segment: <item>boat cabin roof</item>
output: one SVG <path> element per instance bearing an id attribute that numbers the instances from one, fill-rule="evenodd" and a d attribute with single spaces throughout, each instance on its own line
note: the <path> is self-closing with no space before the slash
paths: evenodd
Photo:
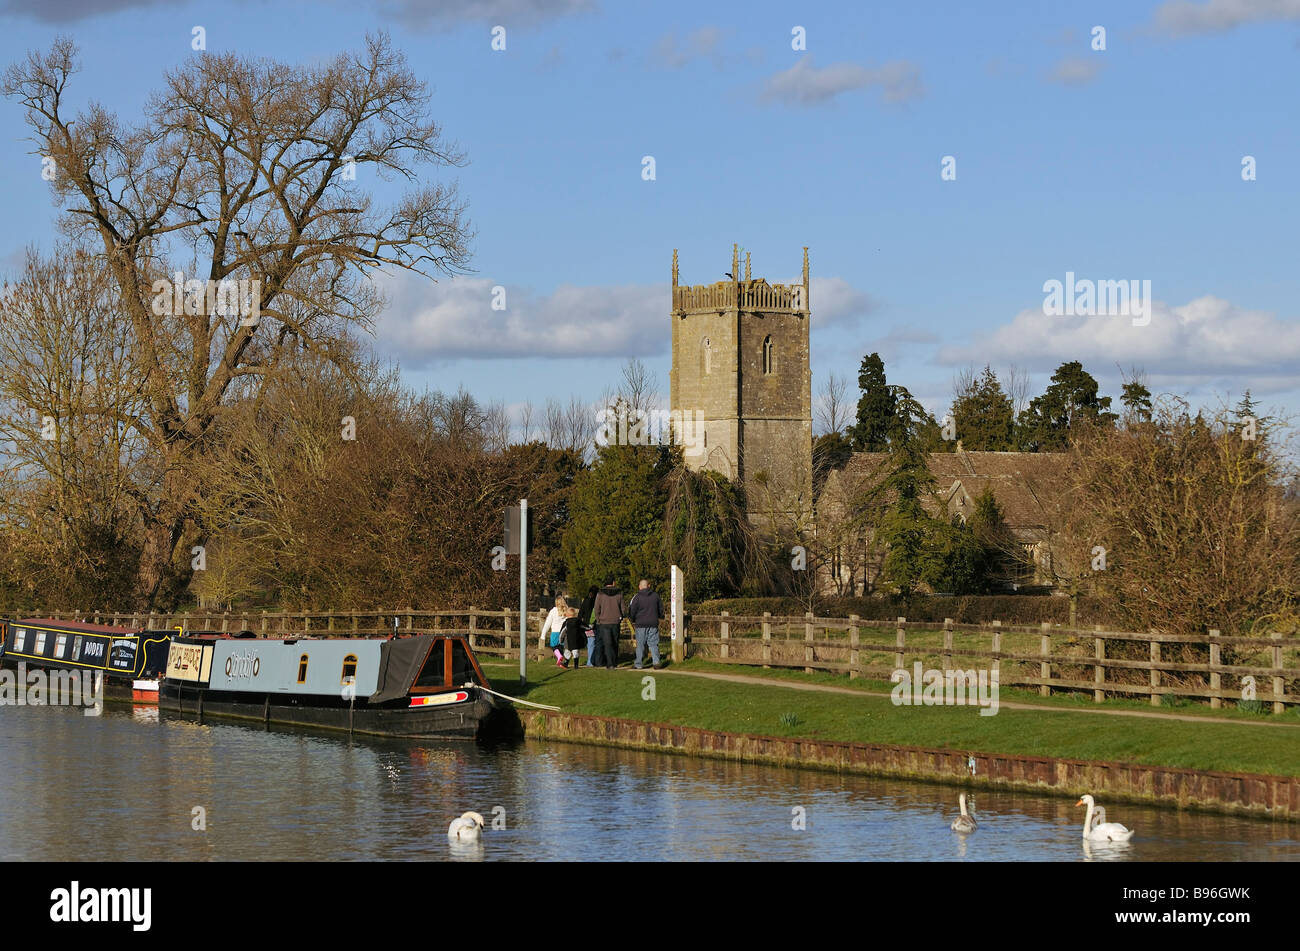
<path id="1" fill-rule="evenodd" d="M 13 626 L 19 626 L 77 633 L 109 634 L 123 636 L 137 636 L 141 633 L 140 629 L 116 626 L 92 624 L 76 621 L 69 621 L 47 618 L 25 618 L 12 620 L 8 622 Z"/>

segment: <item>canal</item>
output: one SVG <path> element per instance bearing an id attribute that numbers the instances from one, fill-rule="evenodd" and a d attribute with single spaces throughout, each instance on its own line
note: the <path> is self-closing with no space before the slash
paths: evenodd
<path id="1" fill-rule="evenodd" d="M 1084 847 L 1077 798 L 981 789 L 974 792 L 979 831 L 964 839 L 948 830 L 957 809 L 957 787 L 538 741 L 490 749 L 469 744 L 371 739 L 182 719 L 147 708 L 110 707 L 98 718 L 60 707 L 0 707 L 0 861 L 19 860 L 672 860 L 781 860 L 1090 861 L 1300 860 L 1300 824 L 1107 802 L 1109 816 L 1137 831 L 1127 848 Z M 453 846 L 445 836 L 449 820 L 469 809 L 482 813 L 490 824 L 479 846 Z"/>

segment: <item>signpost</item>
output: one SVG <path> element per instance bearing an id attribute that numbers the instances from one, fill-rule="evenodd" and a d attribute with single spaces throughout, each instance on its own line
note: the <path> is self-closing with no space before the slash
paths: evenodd
<path id="1" fill-rule="evenodd" d="M 672 657 L 674 664 L 684 662 L 684 626 L 683 619 L 684 581 L 683 573 L 678 566 L 672 565 L 670 571 L 671 592 L 670 599 L 670 628 Z"/>
<path id="2" fill-rule="evenodd" d="M 530 528 L 531 518 L 528 509 L 527 499 L 521 499 L 519 507 L 510 507 L 506 509 L 505 532 L 505 546 L 507 554 L 520 554 L 520 613 L 519 623 L 520 645 L 520 686 L 526 685 L 527 625 L 527 555 L 532 543 Z"/>

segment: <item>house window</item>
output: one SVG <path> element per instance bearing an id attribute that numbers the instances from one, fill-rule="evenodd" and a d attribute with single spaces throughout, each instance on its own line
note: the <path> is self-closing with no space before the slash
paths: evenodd
<path id="1" fill-rule="evenodd" d="M 774 373 L 772 337 L 769 335 L 764 338 L 762 347 L 763 369 L 763 374 L 769 374 Z"/>
<path id="2" fill-rule="evenodd" d="M 64 658 L 67 641 L 67 635 L 64 633 L 58 633 L 56 637 L 54 653 L 55 658 Z"/>
<path id="3" fill-rule="evenodd" d="M 356 655 L 347 654 L 343 662 L 341 684 L 355 683 L 356 673 L 358 662 Z"/>
<path id="4" fill-rule="evenodd" d="M 42 655 L 43 653 L 46 639 L 46 631 L 37 631 L 33 653 L 37 655 Z"/>
<path id="5" fill-rule="evenodd" d="M 298 671 L 297 683 L 305 683 L 308 666 L 308 654 L 301 654 Z"/>

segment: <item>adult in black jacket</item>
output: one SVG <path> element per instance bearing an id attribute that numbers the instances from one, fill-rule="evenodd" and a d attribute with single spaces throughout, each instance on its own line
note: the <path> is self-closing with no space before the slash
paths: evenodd
<path id="1" fill-rule="evenodd" d="M 628 614 L 635 631 L 635 669 L 643 669 L 643 660 L 648 646 L 654 668 L 658 669 L 662 668 L 659 651 L 659 623 L 665 616 L 662 602 L 658 594 L 650 589 L 650 582 L 646 579 L 640 579 L 638 592 L 632 599 L 628 607 Z"/>

